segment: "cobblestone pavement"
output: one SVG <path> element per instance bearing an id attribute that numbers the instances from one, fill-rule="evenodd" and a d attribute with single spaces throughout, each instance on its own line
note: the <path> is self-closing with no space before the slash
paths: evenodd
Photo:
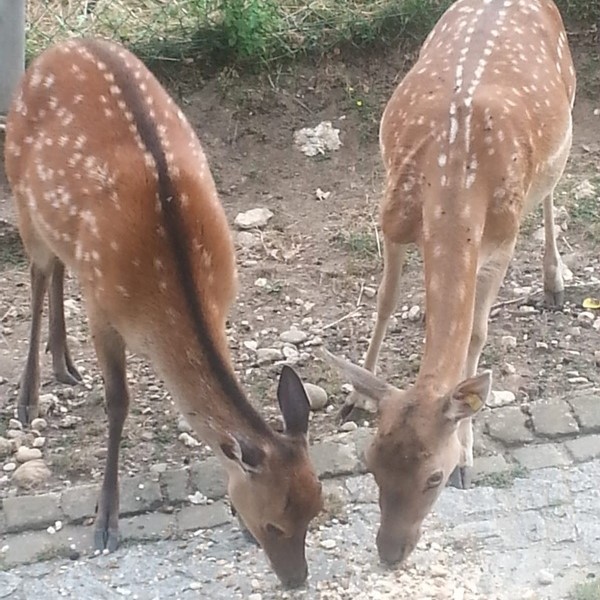
<path id="1" fill-rule="evenodd" d="M 0 597 L 18 600 L 34 598 L 134 598 L 147 599 L 180 598 L 247 598 L 251 600 L 282 598 L 315 598 L 330 599 L 363 598 L 486 600 L 532 599 L 556 600 L 569 598 L 575 586 L 600 574 L 600 460 L 594 460 L 583 464 L 534 470 L 527 477 L 514 479 L 507 488 L 477 487 L 466 492 L 446 488 L 427 524 L 423 539 L 404 570 L 386 571 L 379 566 L 373 541 L 378 517 L 376 491 L 369 474 L 329 480 L 326 492 L 341 499 L 339 515 L 310 534 L 308 552 L 311 575 L 308 588 L 290 594 L 282 591 L 259 549 L 248 544 L 233 523 L 199 531 L 184 540 L 161 541 L 123 547 L 113 555 L 73 560 L 56 558 L 42 563 L 16 567 L 0 573 Z M 146 527 L 152 528 L 152 519 L 166 518 L 161 512 L 147 515 Z M 74 527 L 73 536 L 77 538 L 77 531 L 90 528 Z"/>

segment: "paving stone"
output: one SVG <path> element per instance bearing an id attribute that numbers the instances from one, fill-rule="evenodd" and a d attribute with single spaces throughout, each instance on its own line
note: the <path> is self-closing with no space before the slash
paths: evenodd
<path id="1" fill-rule="evenodd" d="M 189 477 L 192 490 L 197 490 L 207 497 L 213 499 L 219 499 L 226 495 L 227 491 L 227 475 L 224 468 L 220 462 L 216 457 L 211 457 L 207 459 L 191 465 Z"/>
<path id="2" fill-rule="evenodd" d="M 506 445 L 515 445 L 533 441 L 534 437 L 532 432 L 526 426 L 526 415 L 517 407 L 502 407 L 494 410 L 488 418 L 488 432 L 491 437 L 500 441 Z"/>
<path id="3" fill-rule="evenodd" d="M 565 445 L 577 463 L 600 457 L 600 435 L 590 435 L 567 441 L 566 440 Z"/>
<path id="4" fill-rule="evenodd" d="M 356 455 L 358 460 L 356 472 L 365 473 L 367 469 L 365 455 L 373 439 L 374 433 L 369 428 L 359 427 L 358 429 L 351 433 L 349 437 L 354 442 Z"/>
<path id="5" fill-rule="evenodd" d="M 349 477 L 346 481 L 346 487 L 350 495 L 351 501 L 355 503 L 376 503 L 378 499 L 378 489 L 375 481 L 372 475 L 364 475 Z"/>
<path id="6" fill-rule="evenodd" d="M 510 470 L 511 468 L 502 454 L 477 457 L 474 460 L 472 476 L 474 482 L 475 481 L 479 480 L 486 475 L 505 472 Z"/>
<path id="7" fill-rule="evenodd" d="M 167 470 L 160 474 L 160 482 L 164 487 L 166 500 L 171 503 L 177 503 L 186 501 L 190 492 L 189 487 L 189 471 L 186 467 L 179 469 L 175 469 Z"/>
<path id="8" fill-rule="evenodd" d="M 593 395 L 588 395 L 569 398 L 569 402 L 573 408 L 573 410 L 582 430 L 586 432 L 593 432 L 600 431 L 600 393 Z"/>
<path id="9" fill-rule="evenodd" d="M 162 504 L 162 496 L 159 483 L 141 475 L 137 477 L 127 478 L 121 478 L 120 503 L 120 514 L 128 514 L 147 511 L 156 508 Z"/>
<path id="10" fill-rule="evenodd" d="M 347 444 L 331 441 L 325 441 L 313 444 L 309 450 L 310 456 L 319 477 L 329 477 L 347 474 L 351 474 L 359 470 L 360 462 L 357 457 L 354 444 Z"/>
<path id="11" fill-rule="evenodd" d="M 77 521 L 95 515 L 96 505 L 100 490 L 100 485 L 82 485 L 65 490 L 61 496 L 60 505 L 65 516 L 71 521 Z"/>
<path id="12" fill-rule="evenodd" d="M 60 494 L 56 493 L 49 493 L 47 494 L 28 496 L 15 496 L 4 499 L 3 505 L 7 531 L 18 531 L 26 529 L 34 529 L 44 527 L 54 523 L 57 520 L 61 520 L 63 516 L 60 507 Z"/>
<path id="13" fill-rule="evenodd" d="M 512 454 L 519 464 L 528 469 L 537 469 L 551 467 L 564 466 L 570 464 L 570 460 L 562 445 L 554 444 L 542 444 L 515 449 Z"/>
<path id="14" fill-rule="evenodd" d="M 140 515 L 125 519 L 120 520 L 119 525 L 120 537 L 124 540 L 150 540 L 165 539 L 171 536 L 176 530 L 176 515 L 157 512 L 148 514 Z"/>
<path id="15" fill-rule="evenodd" d="M 232 521 L 232 516 L 231 511 L 227 504 L 223 501 L 219 501 L 212 504 L 191 506 L 181 509 L 176 516 L 178 528 L 182 531 L 204 529 L 214 527 L 228 523 Z"/>
<path id="16" fill-rule="evenodd" d="M 579 428 L 568 403 L 561 399 L 555 399 L 551 400 L 542 400 L 531 403 L 530 407 L 534 429 L 537 434 L 546 437 L 557 437 L 577 433 Z"/>
<path id="17" fill-rule="evenodd" d="M 1 543 L 9 548 L 3 555 L 2 561 L 7 566 L 12 566 L 20 564 L 25 564 L 42 560 L 50 559 L 60 556 L 86 555 L 92 554 L 93 546 L 93 527 L 75 526 L 66 526 L 55 534 L 50 534 L 46 531 L 26 532 L 7 536 Z"/>

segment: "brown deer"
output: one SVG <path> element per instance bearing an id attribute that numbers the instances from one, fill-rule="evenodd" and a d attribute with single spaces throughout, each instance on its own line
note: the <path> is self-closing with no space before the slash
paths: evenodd
<path id="1" fill-rule="evenodd" d="M 379 427 L 366 458 L 379 488 L 381 521 L 376 543 L 383 562 L 397 563 L 408 557 L 420 536 L 421 525 L 449 478 L 459 487 L 467 487 L 473 457 L 472 416 L 481 409 L 491 390 L 491 371 L 476 376 L 479 358 L 487 336 L 489 313 L 512 256 L 523 214 L 543 200 L 545 230 L 544 285 L 548 302 L 561 305 L 563 297 L 562 264 L 557 250 L 553 218 L 553 191 L 564 169 L 571 146 L 575 76 L 567 39 L 559 11 L 551 0 L 458 0 L 446 11 L 426 40 L 413 67 L 396 88 L 382 115 L 380 141 L 387 182 L 379 214 L 384 238 L 384 271 L 378 294 L 377 320 L 363 368 L 328 355 L 355 387 L 342 412 L 347 415 L 357 400 L 370 399 L 378 404 Z M 408 243 L 417 244 L 423 257 L 426 295 L 426 335 L 422 362 L 414 385 L 402 392 L 373 375 L 382 341 L 399 296 L 399 281 Z"/>
<path id="2" fill-rule="evenodd" d="M 95 525 L 95 548 L 114 550 L 118 542 L 118 452 L 129 403 L 125 361 L 125 346 L 146 357 L 163 379 L 186 419 L 221 459 L 228 473 L 230 498 L 246 526 L 263 547 L 281 581 L 288 586 L 298 586 L 306 580 L 305 538 L 308 524 L 321 508 L 321 487 L 308 456 L 307 435 L 310 406 L 301 381 L 291 368 L 284 367 L 279 382 L 278 399 L 285 426 L 284 434 L 273 430 L 249 403 L 236 378 L 225 334 L 226 316 L 236 293 L 236 268 L 232 238 L 203 149 L 187 119 L 152 74 L 135 56 L 116 44 L 91 38 L 62 42 L 45 51 L 28 67 L 8 115 L 6 137 L 6 172 L 16 200 L 20 232 L 31 261 L 32 319 L 29 351 L 18 397 L 18 417 L 26 424 L 38 414 L 40 324 L 48 285 L 50 313 L 49 345 L 57 378 L 72 383 L 80 379 L 67 348 L 63 307 L 63 281 L 65 265 L 79 277 L 97 357 L 103 374 L 109 427 L 108 454 Z"/>

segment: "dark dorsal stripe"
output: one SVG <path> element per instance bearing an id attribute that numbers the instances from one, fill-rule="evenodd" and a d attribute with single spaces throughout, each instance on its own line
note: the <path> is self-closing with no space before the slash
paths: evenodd
<path id="1" fill-rule="evenodd" d="M 206 325 L 206 319 L 195 287 L 192 267 L 188 247 L 181 224 L 180 202 L 176 201 L 176 190 L 169 175 L 167 160 L 157 131 L 157 127 L 148 114 L 148 109 L 132 75 L 108 43 L 100 40 L 86 40 L 85 45 L 98 59 L 105 63 L 114 76 L 116 84 L 121 88 L 123 100 L 133 115 L 138 132 L 147 150 L 155 160 L 158 176 L 158 189 L 165 229 L 173 252 L 178 277 L 194 328 L 194 332 L 198 342 L 219 386 L 243 418 L 256 432 L 267 435 L 272 435 L 272 431 L 257 412 L 249 403 L 237 380 L 219 353 Z"/>

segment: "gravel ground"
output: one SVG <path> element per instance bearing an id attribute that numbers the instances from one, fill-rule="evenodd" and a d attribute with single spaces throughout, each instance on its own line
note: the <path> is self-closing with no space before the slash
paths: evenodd
<path id="1" fill-rule="evenodd" d="M 308 552 L 311 575 L 308 588 L 291 593 L 282 591 L 260 551 L 246 543 L 237 529 L 230 526 L 198 532 L 189 541 L 169 541 L 125 547 L 112 555 L 74 561 L 57 559 L 0 573 L 0 598 L 19 600 L 33 598 L 82 598 L 107 599 L 127 597 L 144 599 L 189 598 L 244 598 L 262 600 L 279 598 L 366 599 L 392 598 L 399 599 L 506 600 L 523 599 L 556 600 L 569 598 L 575 586 L 600 574 L 600 525 L 598 521 L 600 460 L 564 469 L 541 469 L 503 489 L 480 487 L 464 492 L 447 488 L 428 523 L 421 543 L 403 570 L 385 571 L 378 563 L 373 539 L 378 516 L 375 489 L 370 475 L 332 481 L 345 501 L 345 513 L 310 534 Z"/>

